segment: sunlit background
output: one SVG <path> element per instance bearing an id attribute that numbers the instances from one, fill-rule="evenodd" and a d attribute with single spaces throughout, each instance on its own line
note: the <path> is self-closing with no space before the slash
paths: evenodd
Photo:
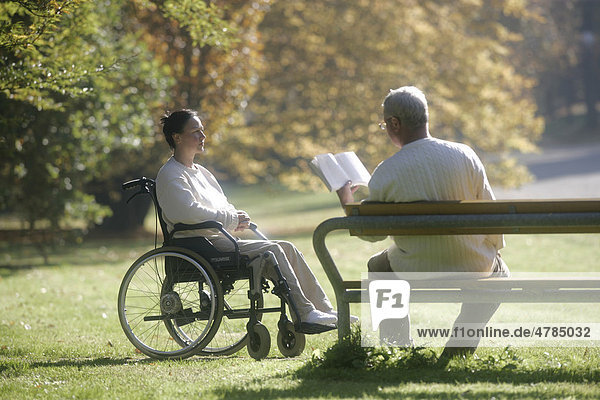
<path id="1" fill-rule="evenodd" d="M 517 187 L 531 178 L 519 153 L 533 152 L 538 144 L 584 142 L 600 138 L 598 123 L 600 1 L 490 0 L 272 1 L 79 0 L 75 1 L 8 1 L 0 3 L 0 178 L 0 225 L 6 236 L 23 230 L 51 235 L 57 230 L 118 232 L 139 230 L 148 213 L 150 202 L 139 202 L 127 209 L 119 184 L 136 176 L 152 176 L 170 155 L 157 121 L 165 111 L 184 107 L 198 110 L 207 128 L 207 152 L 198 160 L 229 185 L 249 184 L 296 191 L 325 191 L 307 166 L 314 154 L 354 150 L 370 170 L 395 150 L 376 127 L 381 118 L 381 101 L 390 88 L 416 84 L 426 93 L 430 106 L 431 131 L 434 136 L 469 143 L 485 162 L 492 184 L 500 190 Z"/>

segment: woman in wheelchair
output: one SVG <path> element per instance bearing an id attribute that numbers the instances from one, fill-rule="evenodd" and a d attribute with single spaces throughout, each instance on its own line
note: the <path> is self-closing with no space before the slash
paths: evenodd
<path id="1" fill-rule="evenodd" d="M 204 149 L 206 136 L 202 122 L 195 111 L 184 109 L 167 114 L 161 118 L 165 138 L 174 154 L 159 170 L 156 180 L 156 195 L 161 208 L 163 217 L 170 232 L 177 223 L 194 224 L 210 220 L 220 222 L 225 230 L 231 232 L 242 231 L 250 227 L 250 218 L 246 212 L 235 208 L 228 200 L 216 179 L 208 170 L 193 161 L 195 156 L 202 153 Z M 337 316 L 328 298 L 301 253 L 291 242 L 273 240 L 237 240 L 240 254 L 245 255 L 252 259 L 269 251 L 273 253 L 277 266 L 271 265 L 265 268 L 263 275 L 276 283 L 279 276 L 278 267 L 288 286 L 291 299 L 292 318 L 304 324 L 322 326 L 322 331 L 335 327 Z M 194 241 L 193 237 L 206 238 L 218 250 L 224 252 L 233 252 L 235 244 L 214 229 L 206 229 L 175 233 L 175 239 Z"/>

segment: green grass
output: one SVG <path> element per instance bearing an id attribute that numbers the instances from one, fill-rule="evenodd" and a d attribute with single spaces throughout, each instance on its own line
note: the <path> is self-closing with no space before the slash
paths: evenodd
<path id="1" fill-rule="evenodd" d="M 283 359 L 273 343 L 268 359 L 258 362 L 252 360 L 244 349 L 234 356 L 217 358 L 195 357 L 187 360 L 159 362 L 140 355 L 127 340 L 118 322 L 116 302 L 120 281 L 131 262 L 153 246 L 152 239 L 124 240 L 116 238 L 85 242 L 60 249 L 49 257 L 50 265 L 44 265 L 34 249 L 0 244 L 0 399 L 62 398 L 178 398 L 227 399 L 280 398 L 294 399 L 345 398 L 447 398 L 486 399 L 600 398 L 600 352 L 598 348 L 516 348 L 512 349 L 486 348 L 477 351 L 478 359 L 456 360 L 444 368 L 416 362 L 398 363 L 398 356 L 386 362 L 384 354 L 376 368 L 350 362 L 324 367 L 317 362 L 338 339 L 335 331 L 307 337 L 306 351 L 296 359 Z M 326 218 L 342 214 L 333 194 L 310 195 L 245 188 L 227 188 L 230 200 L 247 210 L 268 235 L 293 241 L 304 254 L 332 299 L 332 290 L 313 251 L 311 233 L 319 222 Z M 509 235 L 503 256 L 513 271 L 560 272 L 597 271 L 600 257 L 600 235 Z M 345 278 L 358 279 L 370 254 L 387 246 L 388 242 L 370 243 L 340 233 L 331 235 L 328 245 Z M 265 321 L 274 340 L 276 333 L 275 315 Z M 599 314 L 595 305 L 584 312 Z M 353 305 L 353 313 L 358 314 L 361 306 Z"/>

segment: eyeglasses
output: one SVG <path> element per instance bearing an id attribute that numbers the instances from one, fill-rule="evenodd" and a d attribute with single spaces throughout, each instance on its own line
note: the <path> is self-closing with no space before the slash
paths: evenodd
<path id="1" fill-rule="evenodd" d="M 393 118 L 400 120 L 399 118 L 395 116 L 388 117 L 390 118 L 385 119 L 378 124 L 380 129 L 384 131 L 387 131 L 387 121 Z"/>

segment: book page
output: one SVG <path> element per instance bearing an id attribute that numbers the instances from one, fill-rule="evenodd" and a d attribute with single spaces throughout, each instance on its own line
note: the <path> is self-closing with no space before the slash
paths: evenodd
<path id="1" fill-rule="evenodd" d="M 317 173 L 322 179 L 325 178 L 324 182 L 330 191 L 338 190 L 340 188 L 350 179 L 339 164 L 336 158 L 330 153 L 315 156 L 311 163 L 321 172 L 321 174 Z"/>
<path id="2" fill-rule="evenodd" d="M 318 176 L 327 187 L 327 188 L 330 192 L 332 189 L 327 179 L 321 170 L 318 165 L 318 162 L 316 158 L 314 158 L 310 161 L 309 165 L 314 173 Z"/>
<path id="3" fill-rule="evenodd" d="M 368 186 L 371 176 L 363 164 L 358 157 L 354 152 L 343 152 L 335 155 L 336 159 L 345 172 L 347 177 L 347 180 L 351 180 L 353 185 L 361 185 Z"/>

